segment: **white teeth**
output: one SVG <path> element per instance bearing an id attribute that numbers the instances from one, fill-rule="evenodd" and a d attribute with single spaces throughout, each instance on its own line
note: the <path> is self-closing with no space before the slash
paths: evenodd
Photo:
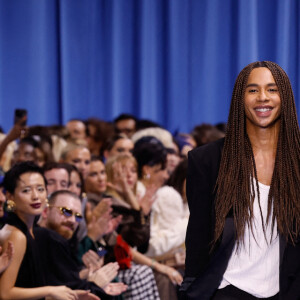
<path id="1" fill-rule="evenodd" d="M 254 110 L 257 110 L 255 111 L 264 112 L 269 111 L 272 109 L 270 108 L 258 108 Z"/>

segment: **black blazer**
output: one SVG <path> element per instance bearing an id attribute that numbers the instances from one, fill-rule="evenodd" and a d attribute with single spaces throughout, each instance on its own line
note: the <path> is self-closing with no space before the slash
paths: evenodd
<path id="1" fill-rule="evenodd" d="M 214 206 L 215 196 L 214 189 L 218 174 L 223 146 L 224 146 L 224 138 L 217 141 L 195 149 L 189 152 L 189 158 L 187 180 L 187 197 L 190 211 L 190 215 L 186 237 L 186 270 L 185 277 L 180 289 L 181 293 L 181 299 L 199 299 L 203 300 L 211 298 L 221 282 L 235 244 L 235 231 L 233 221 L 232 212 L 227 216 L 222 237 L 212 253 L 209 249 L 214 236 L 215 220 L 215 211 Z M 294 246 L 290 243 L 280 236 L 280 286 L 279 299 L 295 300 L 300 298 L 300 241 Z"/>

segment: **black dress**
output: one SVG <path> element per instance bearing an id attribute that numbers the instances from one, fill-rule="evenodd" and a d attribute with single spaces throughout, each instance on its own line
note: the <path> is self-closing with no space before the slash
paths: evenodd
<path id="1" fill-rule="evenodd" d="M 76 258 L 73 254 L 67 240 L 66 240 L 54 231 L 36 226 L 33 228 L 34 238 L 32 237 L 23 221 L 14 213 L 9 213 L 6 223 L 15 227 L 22 231 L 25 234 L 27 242 L 26 251 L 22 262 L 19 271 L 16 281 L 15 287 L 30 288 L 45 286 L 52 286 L 65 285 L 72 289 L 78 289 L 89 290 L 104 300 L 107 299 L 114 299 L 114 297 L 108 295 L 99 287 L 93 283 L 79 278 L 79 268 L 76 262 Z"/>
<path id="2" fill-rule="evenodd" d="M 30 288 L 40 287 L 46 285 L 44 274 L 44 270 L 42 269 L 41 258 L 39 248 L 37 243 L 35 239 L 31 235 L 26 225 L 17 215 L 13 213 L 9 213 L 6 220 L 6 223 L 19 229 L 26 237 L 26 243 L 27 241 L 26 249 L 16 280 L 15 287 Z"/>

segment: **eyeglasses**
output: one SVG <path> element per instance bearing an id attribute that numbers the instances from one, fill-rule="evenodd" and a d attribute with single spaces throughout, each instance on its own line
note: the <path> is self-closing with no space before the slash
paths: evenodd
<path id="1" fill-rule="evenodd" d="M 54 207 L 59 209 L 61 213 L 62 214 L 67 217 L 70 217 L 74 215 L 75 217 L 76 222 L 81 222 L 83 218 L 83 216 L 81 214 L 74 212 L 70 209 L 66 207 L 62 207 L 50 205 L 49 207 Z"/>

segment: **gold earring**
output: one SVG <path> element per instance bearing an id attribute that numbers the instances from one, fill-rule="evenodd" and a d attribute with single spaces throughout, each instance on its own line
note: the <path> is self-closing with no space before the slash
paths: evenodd
<path id="1" fill-rule="evenodd" d="M 14 201 L 12 200 L 7 200 L 7 209 L 9 212 L 13 212 L 15 209 L 16 205 Z"/>
<path id="2" fill-rule="evenodd" d="M 49 202 L 47 197 L 46 200 L 46 207 L 49 207 Z"/>
<path id="3" fill-rule="evenodd" d="M 148 172 L 147 174 L 144 174 L 144 179 L 145 179 L 149 180 L 151 176 Z"/>

